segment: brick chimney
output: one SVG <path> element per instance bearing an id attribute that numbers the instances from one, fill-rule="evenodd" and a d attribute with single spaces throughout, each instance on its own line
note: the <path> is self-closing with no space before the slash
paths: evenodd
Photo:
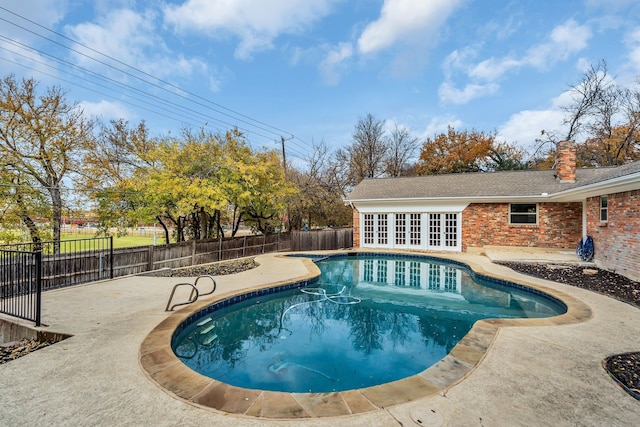
<path id="1" fill-rule="evenodd" d="M 560 182 L 571 183 L 575 182 L 576 176 L 576 148 L 573 141 L 560 141 L 557 145 L 555 163 L 555 167 L 556 177 Z"/>

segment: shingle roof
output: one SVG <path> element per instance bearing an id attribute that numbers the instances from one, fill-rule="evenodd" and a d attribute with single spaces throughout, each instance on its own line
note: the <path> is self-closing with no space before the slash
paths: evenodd
<path id="1" fill-rule="evenodd" d="M 583 168 L 576 170 L 576 181 L 572 183 L 561 182 L 555 179 L 554 170 L 528 171 L 515 171 L 434 175 L 415 177 L 385 178 L 377 179 L 366 179 L 356 186 L 346 199 L 347 201 L 393 199 L 467 198 L 498 197 L 515 197 L 538 196 L 544 193 L 553 194 L 563 191 L 602 182 L 634 173 L 640 172 L 640 160 L 619 167 Z"/>

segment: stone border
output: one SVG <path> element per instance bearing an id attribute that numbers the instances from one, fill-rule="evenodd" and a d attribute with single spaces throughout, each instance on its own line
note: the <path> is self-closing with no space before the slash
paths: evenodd
<path id="1" fill-rule="evenodd" d="M 558 290 L 488 272 L 480 265 L 462 259 L 454 254 L 429 254 L 427 256 L 466 264 L 474 273 L 536 289 L 562 301 L 567 307 L 567 313 L 549 318 L 523 319 L 484 319 L 476 322 L 471 329 L 446 357 L 421 373 L 396 381 L 366 388 L 339 392 L 319 393 L 290 393 L 247 389 L 230 385 L 204 376 L 190 369 L 177 358 L 171 348 L 171 341 L 174 331 L 191 315 L 221 300 L 259 290 L 315 279 L 320 271 L 311 259 L 299 257 L 308 269 L 308 274 L 294 279 L 246 289 L 209 300 L 200 301 L 186 307 L 167 318 L 149 333 L 141 345 L 139 352 L 139 362 L 146 375 L 172 396 L 199 407 L 213 409 L 233 414 L 274 419 L 284 419 L 345 416 L 370 412 L 443 392 L 466 378 L 483 359 L 494 340 L 500 328 L 514 326 L 549 326 L 570 324 L 585 321 L 592 317 L 592 310 L 580 301 Z M 400 251 L 408 255 L 427 255 L 422 253 Z"/>

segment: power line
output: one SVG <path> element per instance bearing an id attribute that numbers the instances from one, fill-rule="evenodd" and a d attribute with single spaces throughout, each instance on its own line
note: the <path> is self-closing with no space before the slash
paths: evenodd
<path id="1" fill-rule="evenodd" d="M 95 76 L 103 80 L 109 81 L 116 85 L 129 90 L 134 91 L 147 98 L 153 98 L 163 103 L 172 105 L 182 110 L 199 115 L 205 120 L 212 120 L 244 131 L 271 140 L 273 138 L 246 128 L 237 126 L 201 112 L 166 99 L 146 92 L 130 85 L 116 81 L 116 80 L 75 64 L 19 42 L 2 35 L 0 35 L 1 38 L 23 49 L 28 49 L 48 57 L 64 65 Z M 65 80 L 57 76 L 54 76 L 20 63 L 4 58 L 8 61 L 24 67 L 41 73 L 93 92 L 116 99 L 165 117 L 176 119 L 170 116 L 142 107 L 138 105 L 95 90 L 79 84 L 77 82 Z M 68 72 L 41 61 L 27 57 L 19 53 L 0 46 L 2 49 L 42 65 L 77 77 L 93 84 L 104 88 L 108 90 L 114 90 L 106 86 Z M 165 111 L 171 111 L 161 106 L 150 104 Z M 120 93 L 125 96 L 130 96 L 122 92 Z M 183 123 L 191 124 L 188 121 Z"/>
<path id="2" fill-rule="evenodd" d="M 161 105 L 141 100 L 136 96 L 135 100 L 168 112 L 172 115 L 162 113 L 156 110 L 87 87 L 79 84 L 75 81 L 64 80 L 57 76 L 52 76 L 42 71 L 14 61 L 8 61 L 26 68 L 53 77 L 98 94 L 109 97 L 152 113 L 156 115 L 169 118 L 178 122 L 199 128 L 188 120 L 195 115 L 207 119 L 203 127 L 210 127 L 210 121 L 237 128 L 249 136 L 254 135 L 275 142 L 279 140 L 249 128 L 242 127 L 169 100 L 165 98 L 149 93 L 128 84 L 120 82 L 107 76 L 80 66 L 5 36 L 0 36 L 9 43 L 24 50 L 30 50 L 58 62 L 62 66 L 74 69 L 123 88 L 124 92 L 101 84 L 61 68 L 57 68 L 43 62 L 8 49 L 4 49 L 29 60 L 83 80 L 92 84 L 117 93 L 123 96 L 134 98 L 128 91 L 132 91 L 148 99 L 158 101 Z M 274 131 L 280 131 L 291 136 L 288 146 L 290 154 L 303 160 L 309 148 L 302 148 L 300 144 L 313 148 L 309 143 L 289 132 L 255 119 L 183 89 L 176 85 L 156 77 L 142 70 L 138 69 L 55 31 L 49 29 L 31 20 L 0 6 L 0 10 L 6 11 L 45 30 L 136 71 L 168 86 L 231 112 L 254 122 L 248 122 L 189 98 L 180 93 L 176 93 L 162 86 L 147 80 L 95 58 L 4 18 L 0 17 L 1 20 L 70 51 L 152 86 L 172 95 L 231 118 L 254 128 L 263 130 L 283 138 L 282 134 Z M 175 111 L 171 111 L 161 106 L 167 104 L 172 105 L 178 110 L 189 113 L 188 119 Z M 266 129 L 254 123 L 258 123 L 275 130 Z"/>
<path id="3" fill-rule="evenodd" d="M 306 145 L 310 146 L 307 142 L 295 136 L 293 133 L 271 125 L 241 113 L 182 88 L 172 83 L 152 75 L 138 68 L 132 66 L 69 37 L 48 28 L 38 23 L 12 11 L 0 5 L 0 9 L 5 11 L 45 30 L 113 61 L 164 84 L 177 90 L 186 93 L 195 98 L 216 106 L 234 114 L 275 130 L 276 132 L 270 130 L 238 118 L 219 110 L 207 106 L 179 94 L 175 94 L 164 87 L 141 78 L 126 71 L 113 66 L 56 41 L 35 32 L 15 23 L 0 17 L 0 19 L 10 24 L 22 29 L 71 51 L 118 71 L 130 76 L 143 82 L 192 102 L 249 125 L 267 132 L 274 133 L 282 138 L 282 133 L 289 134 L 294 138 Z"/>

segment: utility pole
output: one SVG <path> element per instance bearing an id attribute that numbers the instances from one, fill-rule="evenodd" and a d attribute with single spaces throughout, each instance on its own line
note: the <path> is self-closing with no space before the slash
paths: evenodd
<path id="1" fill-rule="evenodd" d="M 285 139 L 282 135 L 281 137 L 282 156 L 283 162 L 283 166 L 285 177 L 286 179 L 287 171 L 286 157 L 285 146 L 285 141 L 293 139 L 293 136 L 290 136 L 292 137 Z"/>
<path id="2" fill-rule="evenodd" d="M 295 137 L 292 134 L 291 137 L 286 139 L 282 136 L 281 137 L 282 156 L 283 162 L 283 168 L 285 180 L 287 179 L 287 169 L 286 158 L 285 145 L 285 141 L 290 140 L 291 140 Z M 290 215 L 289 206 L 287 202 L 286 214 L 287 216 L 286 227 L 287 231 L 291 231 L 290 228 Z"/>

